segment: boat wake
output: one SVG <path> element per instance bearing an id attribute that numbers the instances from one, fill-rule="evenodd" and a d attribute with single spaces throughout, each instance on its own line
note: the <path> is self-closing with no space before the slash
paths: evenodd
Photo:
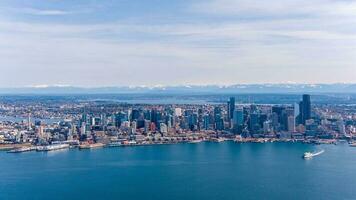
<path id="1" fill-rule="evenodd" d="M 309 159 L 319 155 L 325 152 L 324 150 L 320 150 L 322 151 L 314 152 L 305 152 L 303 156 L 304 159 Z"/>

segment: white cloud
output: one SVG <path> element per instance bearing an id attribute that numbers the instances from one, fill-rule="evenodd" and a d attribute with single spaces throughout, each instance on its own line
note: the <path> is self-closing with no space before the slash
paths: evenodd
<path id="1" fill-rule="evenodd" d="M 44 83 L 51 85 L 58 83 L 73 85 L 91 86 L 118 85 L 161 85 L 186 83 L 197 84 L 219 84 L 281 82 L 343 82 L 354 79 L 356 56 L 356 28 L 354 28 L 353 3 L 342 2 L 326 4 L 326 0 L 310 1 L 284 1 L 276 0 L 252 4 L 251 1 L 213 0 L 193 6 L 194 12 L 203 12 L 212 17 L 219 15 L 261 17 L 253 20 L 239 20 L 234 18 L 224 21 L 196 22 L 157 24 L 133 23 L 116 22 L 93 24 L 75 24 L 8 21 L 0 21 L 0 70 L 5 75 L 0 81 L 0 86 L 8 86 L 39 85 Z M 300 15 L 297 18 L 290 15 Z M 329 7 L 336 6 L 335 10 Z"/>
<path id="2" fill-rule="evenodd" d="M 70 11 L 58 9 L 40 9 L 28 7 L 0 7 L 0 11 L 9 15 L 14 14 L 36 15 L 39 16 L 59 16 L 72 14 L 81 13 L 78 11 Z"/>
<path id="3" fill-rule="evenodd" d="M 67 11 L 61 10 L 45 10 L 29 8 L 23 8 L 25 9 L 21 9 L 18 11 L 25 13 L 25 14 L 36 15 L 67 15 L 72 13 Z"/>
<path id="4" fill-rule="evenodd" d="M 296 16 L 304 17 L 319 16 L 336 16 L 340 15 L 345 16 L 356 16 L 356 2 L 352 0 L 348 1 L 326 0 L 277 0 L 261 1 L 239 0 L 205 0 L 207 1 L 202 1 L 192 4 L 190 10 L 195 12 L 224 15 L 236 15 L 248 17 L 261 17 Z"/>

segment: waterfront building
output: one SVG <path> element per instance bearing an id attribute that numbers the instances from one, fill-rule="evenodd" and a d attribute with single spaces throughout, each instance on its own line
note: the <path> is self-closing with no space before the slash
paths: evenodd
<path id="1" fill-rule="evenodd" d="M 263 133 L 265 134 L 269 134 L 271 131 L 270 124 L 272 123 L 269 121 L 264 121 L 263 124 Z"/>
<path id="2" fill-rule="evenodd" d="M 42 138 L 44 137 L 44 125 L 41 125 L 37 127 L 37 137 Z"/>
<path id="3" fill-rule="evenodd" d="M 160 132 L 164 134 L 168 133 L 168 128 L 166 124 L 164 123 L 160 123 Z"/>

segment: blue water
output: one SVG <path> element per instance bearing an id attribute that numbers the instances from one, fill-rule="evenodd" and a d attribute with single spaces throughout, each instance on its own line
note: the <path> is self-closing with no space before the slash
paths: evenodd
<path id="1" fill-rule="evenodd" d="M 177 200 L 202 199 L 206 200 L 227 199 L 356 199 L 356 148 L 352 148 L 347 145 L 334 145 L 316 146 L 301 144 L 273 143 L 265 144 L 239 144 L 231 142 L 221 143 L 184 144 L 119 148 L 107 148 L 92 150 L 67 150 L 45 153 L 31 152 L 19 154 L 8 154 L 0 151 L 0 199 L 132 199 L 136 200 L 149 199 L 172 199 Z M 304 152 L 319 149 L 325 149 L 325 153 L 310 160 L 304 160 L 300 157 Z"/>
<path id="2" fill-rule="evenodd" d="M 16 116 L 18 117 L 10 116 L 0 116 L 0 122 L 6 121 L 15 122 L 20 122 L 24 121 L 27 122 L 28 118 L 26 117 L 20 117 Z M 35 123 L 37 121 L 41 121 L 47 123 L 45 124 L 50 124 L 57 123 L 61 121 L 63 121 L 63 119 L 55 118 L 44 119 L 36 118 L 31 118 L 31 123 Z"/>

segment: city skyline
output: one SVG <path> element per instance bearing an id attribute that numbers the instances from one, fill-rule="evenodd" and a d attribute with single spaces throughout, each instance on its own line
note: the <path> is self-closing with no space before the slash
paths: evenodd
<path id="1" fill-rule="evenodd" d="M 240 0 L 180 1 L 103 1 L 99 4 L 95 1 L 51 1 L 45 2 L 34 0 L 24 2 L 4 0 L 0 4 L 0 53 L 1 59 L 0 64 L 2 73 L 6 75 L 0 81 L 0 88 L 47 85 L 99 86 L 160 85 L 183 85 L 187 84 L 198 85 L 229 85 L 239 83 L 286 83 L 290 82 L 303 83 L 354 83 L 356 30 L 352 25 L 355 18 L 356 2 L 323 0 L 313 1 L 287 1 L 273 0 L 257 4 Z"/>
<path id="2" fill-rule="evenodd" d="M 354 199 L 356 193 L 353 187 L 356 177 L 356 80 L 356 0 L 269 0 L 263 1 L 241 0 L 0 0 L 0 161 L 0 199 L 74 199 L 126 199 L 131 200 L 154 199 L 188 200 L 269 199 Z"/>

